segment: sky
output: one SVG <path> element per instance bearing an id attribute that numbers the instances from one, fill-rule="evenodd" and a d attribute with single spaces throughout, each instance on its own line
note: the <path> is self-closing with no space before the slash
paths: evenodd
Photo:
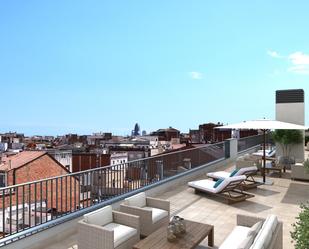
<path id="1" fill-rule="evenodd" d="M 190 129 L 196 129 L 200 123 L 215 122 L 231 123 L 260 118 L 275 119 L 275 90 L 301 88 L 305 90 L 306 106 L 308 111 L 309 77 L 309 18 L 308 13 L 309 1 L 265 1 L 195 0 L 191 1 L 175 0 L 139 1 L 67 0 L 33 1 L 33 0 L 0 1 L 0 96 L 1 103 L 0 132 L 15 131 L 27 134 L 58 135 L 69 133 L 89 134 L 100 131 L 112 132 L 119 135 L 128 135 L 138 121 L 142 130 L 151 131 L 172 126 L 186 133 Z"/>

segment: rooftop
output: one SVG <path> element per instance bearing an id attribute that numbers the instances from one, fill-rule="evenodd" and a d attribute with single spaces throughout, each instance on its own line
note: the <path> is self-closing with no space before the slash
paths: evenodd
<path id="1" fill-rule="evenodd" d="M 34 160 L 42 156 L 48 152 L 38 151 L 24 151 L 14 156 L 13 156 L 5 158 L 5 159 L 4 163 L 0 165 L 0 170 L 2 170 L 6 171 L 12 169 L 18 168 L 25 165 Z"/>
<path id="2" fill-rule="evenodd" d="M 155 195 L 157 197 L 170 200 L 171 204 L 171 215 L 176 215 L 192 220 L 214 225 L 215 229 L 215 248 L 218 248 L 231 231 L 236 224 L 236 214 L 243 214 L 252 216 L 265 217 L 269 214 L 276 214 L 283 223 L 283 241 L 284 249 L 294 248 L 291 242 L 290 233 L 292 226 L 291 224 L 295 222 L 295 217 L 300 212 L 299 205 L 302 202 L 306 202 L 309 198 L 309 182 L 293 181 L 290 180 L 290 172 L 283 173 L 282 178 L 278 178 L 275 174 L 270 177 L 275 183 L 272 185 L 268 185 L 260 186 L 256 189 L 247 191 L 252 193 L 256 196 L 244 202 L 228 205 L 222 199 L 215 197 L 210 197 L 203 194 L 195 194 L 193 189 L 189 188 L 184 184 L 171 188 L 165 190 L 163 194 Z M 77 234 L 75 233 L 65 239 L 54 243 L 48 247 L 39 247 L 37 248 L 56 249 L 74 249 L 78 248 L 77 243 Z M 207 237 L 198 248 L 207 248 Z M 234 168 L 230 163 L 228 166 L 221 169 L 230 171 Z M 205 174 L 198 178 L 205 178 Z"/>

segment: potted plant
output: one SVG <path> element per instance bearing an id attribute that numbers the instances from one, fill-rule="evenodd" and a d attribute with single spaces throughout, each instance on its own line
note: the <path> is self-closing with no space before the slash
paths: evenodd
<path id="1" fill-rule="evenodd" d="M 307 204 L 303 204 L 301 206 L 300 205 L 301 211 L 296 219 L 296 223 L 292 225 L 294 229 L 291 233 L 291 236 L 295 246 L 295 248 L 300 249 L 308 249 L 309 247 L 309 205 Z"/>
<path id="2" fill-rule="evenodd" d="M 282 150 L 283 154 L 283 163 L 288 164 L 291 162 L 290 154 L 291 150 L 293 144 L 298 144 L 303 142 L 303 135 L 301 131 L 297 130 L 276 130 L 272 133 L 272 137 L 274 141 L 278 143 Z"/>
<path id="3" fill-rule="evenodd" d="M 306 159 L 304 163 L 304 167 L 307 174 L 308 173 L 309 175 L 309 159 Z"/>

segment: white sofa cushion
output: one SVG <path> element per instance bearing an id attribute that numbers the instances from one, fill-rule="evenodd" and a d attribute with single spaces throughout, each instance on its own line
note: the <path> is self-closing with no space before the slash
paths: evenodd
<path id="1" fill-rule="evenodd" d="M 218 248 L 221 249 L 238 249 L 242 242 L 247 239 L 247 236 L 250 229 L 249 227 L 241 226 L 236 226 L 233 230 L 224 241 L 220 247 Z"/>
<path id="2" fill-rule="evenodd" d="M 249 231 L 248 236 L 253 236 L 253 240 L 255 238 L 261 229 L 263 224 L 263 222 L 261 221 L 259 222 L 258 222 L 251 227 Z"/>
<path id="3" fill-rule="evenodd" d="M 254 239 L 254 237 L 249 235 L 241 242 L 241 244 L 236 248 L 239 249 L 249 249 L 253 243 Z"/>
<path id="4" fill-rule="evenodd" d="M 140 193 L 125 199 L 124 203 L 129 206 L 141 207 L 145 207 L 146 205 L 146 197 L 145 192 L 141 192 L 143 193 Z"/>
<path id="5" fill-rule="evenodd" d="M 110 231 L 114 231 L 114 247 L 116 247 L 118 246 L 132 237 L 137 234 L 137 230 L 134 228 L 127 226 L 115 223 L 110 223 L 106 225 L 105 224 L 104 228 Z"/>
<path id="6" fill-rule="evenodd" d="M 143 209 L 150 210 L 152 211 L 152 222 L 155 223 L 163 218 L 167 217 L 168 216 L 168 212 L 165 210 L 160 209 L 146 206 L 147 207 L 143 207 Z"/>
<path id="7" fill-rule="evenodd" d="M 273 215 L 269 215 L 266 219 L 261 229 L 255 239 L 253 245 L 249 248 L 252 249 L 266 249 L 269 245 L 270 244 L 273 233 L 275 230 L 277 226 L 278 222 L 277 216 Z"/>
<path id="8" fill-rule="evenodd" d="M 85 222 L 89 224 L 99 225 L 100 226 L 104 226 L 104 225 L 112 222 L 113 221 L 112 212 L 112 208 L 109 204 L 109 206 L 107 206 L 92 212 L 84 215 L 83 217 Z"/>

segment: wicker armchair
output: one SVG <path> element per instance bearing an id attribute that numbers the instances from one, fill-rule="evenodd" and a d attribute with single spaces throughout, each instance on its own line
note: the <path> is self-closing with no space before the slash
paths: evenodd
<path id="1" fill-rule="evenodd" d="M 82 220 L 78 222 L 78 248 L 81 249 L 130 249 L 140 240 L 139 217 L 132 215 L 119 212 L 113 211 L 111 206 L 107 206 L 105 207 L 85 215 Z"/>
<path id="2" fill-rule="evenodd" d="M 140 228 L 140 232 L 142 236 L 147 236 L 162 226 L 166 225 L 167 226 L 169 222 L 170 216 L 170 202 L 163 200 L 154 198 L 146 197 L 145 193 L 143 192 L 138 194 L 131 197 L 125 199 L 124 203 L 120 205 L 120 211 L 123 212 L 139 216 L 141 221 Z"/>

